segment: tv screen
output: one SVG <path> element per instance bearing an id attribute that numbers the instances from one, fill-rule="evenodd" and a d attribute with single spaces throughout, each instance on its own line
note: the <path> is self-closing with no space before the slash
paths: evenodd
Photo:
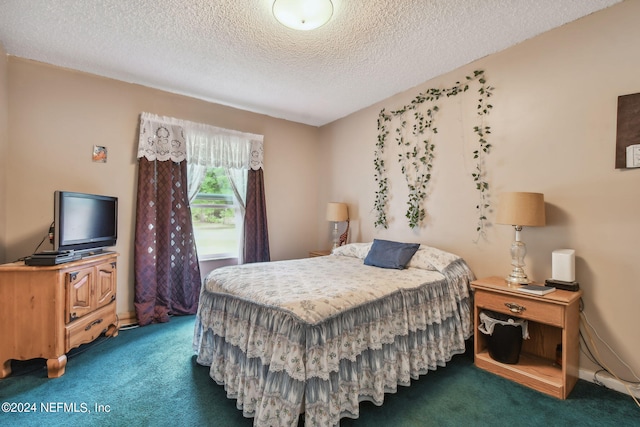
<path id="1" fill-rule="evenodd" d="M 117 235 L 118 198 L 109 196 L 63 191 L 56 191 L 54 195 L 54 251 L 84 251 L 89 252 L 116 245 Z"/>

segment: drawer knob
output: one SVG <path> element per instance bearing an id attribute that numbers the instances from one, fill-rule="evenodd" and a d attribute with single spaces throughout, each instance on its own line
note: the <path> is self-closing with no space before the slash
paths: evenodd
<path id="1" fill-rule="evenodd" d="M 511 312 L 516 313 L 521 313 L 525 311 L 526 309 L 526 307 L 513 303 L 505 302 L 505 305 Z"/>

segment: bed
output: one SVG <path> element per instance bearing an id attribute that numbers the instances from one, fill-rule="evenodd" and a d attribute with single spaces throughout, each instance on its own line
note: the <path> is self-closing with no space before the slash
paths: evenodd
<path id="1" fill-rule="evenodd" d="M 253 417 L 255 426 L 295 426 L 304 412 L 304 426 L 337 426 L 343 417 L 358 418 L 359 402 L 367 400 L 382 406 L 385 393 L 395 393 L 398 385 L 409 386 L 412 379 L 443 366 L 455 355 L 465 352 L 465 341 L 473 334 L 469 283 L 475 276 L 460 256 L 420 244 L 403 268 L 383 268 L 367 264 L 378 242 L 368 243 L 352 243 L 335 249 L 331 255 L 304 259 L 240 265 L 216 269 L 208 275 L 201 290 L 193 341 L 198 363 L 210 367 L 209 375 L 217 383 L 224 386 L 228 397 L 236 400 L 236 404 L 246 417 Z"/>

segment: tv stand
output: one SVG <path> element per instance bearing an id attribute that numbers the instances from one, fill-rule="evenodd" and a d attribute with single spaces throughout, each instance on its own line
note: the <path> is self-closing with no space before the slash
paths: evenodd
<path id="1" fill-rule="evenodd" d="M 64 374 L 67 361 L 66 354 L 72 349 L 95 340 L 104 333 L 108 336 L 116 336 L 118 332 L 118 322 L 116 312 L 117 267 L 117 253 L 108 253 L 58 265 L 44 266 L 29 266 L 21 262 L 0 265 L 0 345 L 0 378 L 4 378 L 11 374 L 11 360 L 47 359 L 48 378 L 57 378 Z"/>

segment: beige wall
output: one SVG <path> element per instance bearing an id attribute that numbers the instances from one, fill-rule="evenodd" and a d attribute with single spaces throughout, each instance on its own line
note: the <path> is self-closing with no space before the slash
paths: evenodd
<path id="1" fill-rule="evenodd" d="M 473 171 L 472 147 L 476 94 L 472 93 L 443 100 L 438 118 L 437 154 L 427 207 L 428 220 L 425 227 L 417 231 L 410 230 L 404 218 L 406 190 L 394 158 L 390 160 L 393 204 L 391 215 L 395 217 L 388 230 L 374 230 L 373 200 L 376 187 L 373 178 L 373 155 L 377 138 L 376 121 L 380 109 L 396 109 L 408 103 L 424 89 L 449 87 L 476 69 L 484 69 L 490 84 L 495 87 L 494 108 L 488 119 L 493 149 L 487 161 L 493 204 L 502 191 L 529 191 L 545 193 L 547 226 L 542 228 L 525 228 L 522 235 L 528 249 L 526 271 L 536 280 L 551 277 L 551 251 L 569 247 L 576 250 L 576 275 L 584 294 L 584 313 L 602 337 L 636 372 L 640 372 L 640 333 L 637 328 L 637 306 L 640 299 L 640 170 L 614 170 L 617 106 L 617 96 L 640 92 L 640 58 L 633 46 L 640 38 L 637 18 L 640 14 L 640 1 L 623 3 L 537 37 L 449 73 L 322 128 L 321 139 L 326 148 L 323 170 L 329 174 L 319 193 L 326 199 L 345 200 L 358 218 L 355 240 L 362 241 L 383 238 L 432 244 L 462 255 L 470 264 L 477 276 L 506 275 L 510 270 L 510 245 L 514 233 L 510 226 L 497 225 L 487 228 L 487 239 L 474 244 L 476 222 L 475 209 L 477 198 L 470 175 Z M 627 379 L 633 378 L 601 343 L 598 348 L 611 368 Z M 581 368 L 594 369 L 582 355 Z M 495 219 L 495 212 L 490 212 L 489 221 Z"/>
<path id="2" fill-rule="evenodd" d="M 6 52 L 0 42 L 0 263 L 5 259 L 6 246 L 6 205 L 5 201 L 7 161 L 8 139 L 8 112 L 9 106 L 7 92 L 8 94 L 8 85 L 7 70 L 8 62 Z"/>
<path id="3" fill-rule="evenodd" d="M 317 198 L 315 190 L 318 186 L 318 128 L 272 118 L 143 87 L 50 66 L 10 56 L 8 68 L 10 118 L 8 156 L 9 161 L 6 168 L 7 192 L 1 204 L 6 208 L 6 261 L 31 254 L 47 231 L 53 215 L 53 192 L 58 189 L 112 195 L 119 197 L 119 238 L 116 250 L 120 253 L 118 279 L 118 314 L 133 312 L 133 237 L 137 167 L 136 152 L 139 114 L 143 111 L 264 135 L 265 177 L 271 255 L 273 260 L 304 257 L 314 248 L 317 240 Z M 91 162 L 93 144 L 107 146 L 108 162 L 104 164 Z"/>

